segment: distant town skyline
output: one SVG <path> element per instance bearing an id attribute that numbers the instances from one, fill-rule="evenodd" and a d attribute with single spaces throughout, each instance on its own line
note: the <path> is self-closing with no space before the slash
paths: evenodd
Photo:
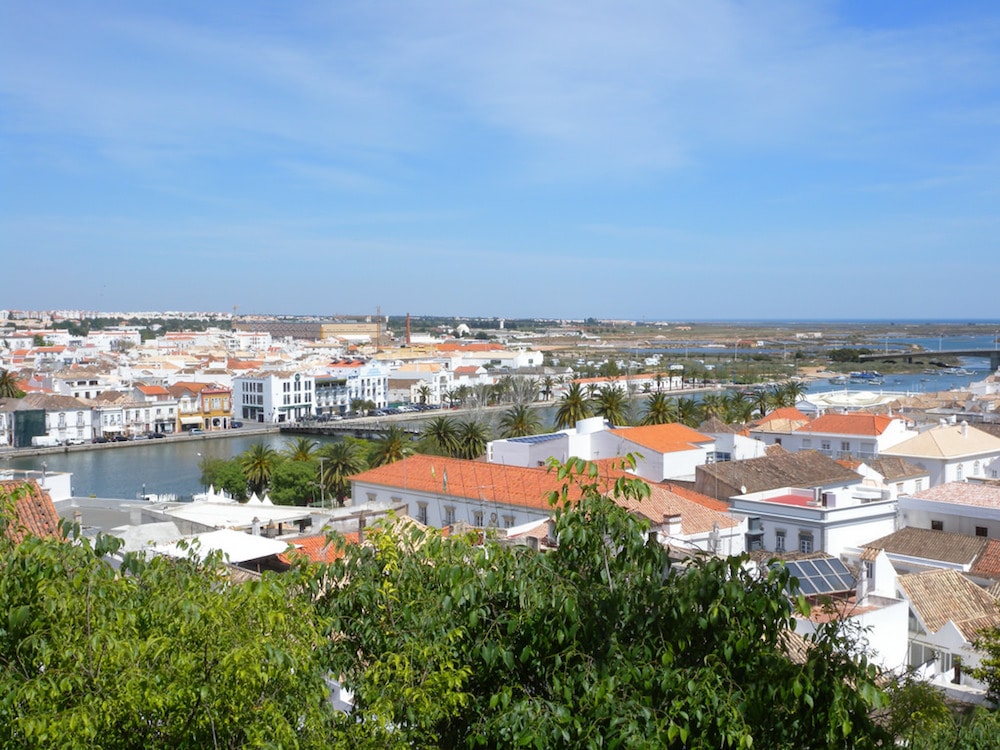
<path id="1" fill-rule="evenodd" d="M 1000 271 L 1000 139 L 1000 7 L 982 2 L 747 2 L 527 3 L 347 3 L 181 2 L 160 6 L 56 0 L 42 5 L 12 2 L 0 8 L 0 245 L 7 270 L 0 309 L 232 311 L 242 314 L 391 314 L 654 320 L 996 320 Z"/>

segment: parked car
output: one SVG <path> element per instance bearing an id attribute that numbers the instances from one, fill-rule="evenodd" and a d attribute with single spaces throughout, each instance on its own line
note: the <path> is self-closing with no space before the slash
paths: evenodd
<path id="1" fill-rule="evenodd" d="M 189 434 L 203 434 L 203 430 L 198 428 L 194 428 L 189 431 Z"/>
<path id="2" fill-rule="evenodd" d="M 234 420 L 230 422 L 230 427 L 236 429 L 234 428 L 239 428 L 243 427 L 243 422 Z"/>
<path id="3" fill-rule="evenodd" d="M 152 439 L 162 439 L 166 437 L 167 436 L 163 433 L 157 432 L 152 432 L 148 434 L 148 437 Z"/>

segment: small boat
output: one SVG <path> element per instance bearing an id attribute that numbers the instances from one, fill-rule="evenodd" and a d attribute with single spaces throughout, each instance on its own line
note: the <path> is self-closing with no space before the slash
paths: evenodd
<path id="1" fill-rule="evenodd" d="M 842 375 L 831 378 L 829 382 L 832 384 L 841 385 L 846 385 L 849 381 L 848 377 Z"/>

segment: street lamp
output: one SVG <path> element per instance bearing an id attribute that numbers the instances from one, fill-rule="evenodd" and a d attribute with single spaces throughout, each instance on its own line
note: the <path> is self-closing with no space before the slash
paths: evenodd
<path id="1" fill-rule="evenodd" d="M 325 493 L 324 470 L 324 465 L 325 457 L 319 457 L 320 470 L 319 481 L 321 492 L 321 508 L 325 508 Z"/>

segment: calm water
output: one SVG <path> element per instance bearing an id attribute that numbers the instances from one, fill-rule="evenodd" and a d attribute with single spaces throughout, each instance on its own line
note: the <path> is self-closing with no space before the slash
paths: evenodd
<path id="1" fill-rule="evenodd" d="M 40 470 L 44 461 L 47 470 L 73 473 L 72 490 L 75 496 L 93 496 L 109 498 L 135 498 L 143 493 L 175 494 L 182 499 L 205 490 L 201 484 L 199 464 L 203 457 L 229 459 L 243 452 L 253 443 L 261 442 L 277 450 L 282 450 L 294 437 L 275 433 L 266 433 L 195 441 L 154 440 L 138 446 L 133 445 L 97 450 L 78 451 L 2 460 L 13 469 Z"/>

